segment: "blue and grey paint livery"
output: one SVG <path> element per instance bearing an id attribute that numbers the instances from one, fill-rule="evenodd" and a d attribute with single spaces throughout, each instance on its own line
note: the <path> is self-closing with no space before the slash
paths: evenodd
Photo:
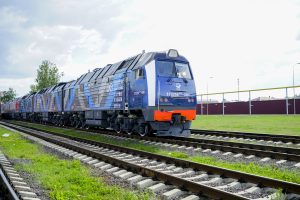
<path id="1" fill-rule="evenodd" d="M 34 94 L 28 95 L 21 98 L 21 105 L 18 112 L 25 113 L 22 118 L 29 118 L 40 121 L 51 122 L 60 125 L 70 125 L 78 127 L 95 127 L 115 129 L 118 132 L 126 132 L 130 135 L 133 131 L 143 136 L 151 133 L 160 136 L 185 136 L 190 133 L 189 129 L 192 121 L 196 115 L 196 91 L 193 77 L 188 60 L 176 51 L 172 49 L 166 52 L 151 52 L 139 54 L 114 64 L 110 64 L 102 68 L 98 68 L 81 76 L 76 80 L 65 83 L 60 83 L 54 86 L 42 90 Z M 8 113 L 12 111 L 4 109 L 3 113 Z M 5 104 L 3 108 L 8 107 Z"/>

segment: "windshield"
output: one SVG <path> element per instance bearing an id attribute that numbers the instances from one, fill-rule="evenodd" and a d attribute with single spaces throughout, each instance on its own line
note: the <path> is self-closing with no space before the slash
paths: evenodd
<path id="1" fill-rule="evenodd" d="M 170 77 L 184 78 L 188 79 L 192 79 L 191 74 L 189 69 L 189 65 L 187 63 L 183 63 L 167 61 L 157 61 L 157 73 L 159 76 Z"/>

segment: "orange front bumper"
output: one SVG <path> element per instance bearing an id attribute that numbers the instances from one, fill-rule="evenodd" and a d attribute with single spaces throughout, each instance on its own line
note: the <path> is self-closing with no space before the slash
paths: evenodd
<path id="1" fill-rule="evenodd" d="M 196 110 L 181 110 L 165 111 L 155 110 L 154 113 L 154 120 L 157 121 L 171 121 L 172 119 L 172 115 L 175 114 L 180 114 L 181 116 L 185 116 L 187 121 L 194 120 L 196 117 Z"/>

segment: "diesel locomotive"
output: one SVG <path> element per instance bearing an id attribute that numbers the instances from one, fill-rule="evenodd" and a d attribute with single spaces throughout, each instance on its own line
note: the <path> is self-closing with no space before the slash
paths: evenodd
<path id="1" fill-rule="evenodd" d="M 1 109 L 2 117 L 6 118 L 27 120 L 45 123 L 51 123 L 61 126 L 66 125 L 85 128 L 92 127 L 108 129 L 112 129 L 118 132 L 123 132 L 128 134 L 137 133 L 143 136 L 150 134 L 154 134 L 158 136 L 189 136 L 191 123 L 196 118 L 196 92 L 194 79 L 189 62 L 186 58 L 178 54 L 178 50 L 173 49 L 163 52 L 145 52 L 113 64 L 109 64 L 102 68 L 97 68 L 92 71 L 82 75 L 76 80 L 61 83 L 41 90 L 35 93 L 29 94 L 1 105 Z"/>

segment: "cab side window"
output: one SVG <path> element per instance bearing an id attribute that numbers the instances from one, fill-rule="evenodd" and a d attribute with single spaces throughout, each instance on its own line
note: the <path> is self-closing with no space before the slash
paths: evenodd
<path id="1" fill-rule="evenodd" d="M 135 70 L 135 79 L 143 79 L 144 77 L 144 70 L 142 68 L 138 68 L 140 69 Z"/>

